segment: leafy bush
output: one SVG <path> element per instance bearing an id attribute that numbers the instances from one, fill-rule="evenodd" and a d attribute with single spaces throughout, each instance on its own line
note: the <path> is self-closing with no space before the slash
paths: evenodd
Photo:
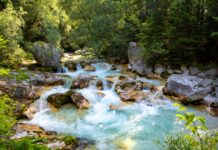
<path id="1" fill-rule="evenodd" d="M 27 71 L 19 70 L 13 70 L 13 74 L 10 69 L 6 68 L 0 68 L 0 78 L 14 79 L 18 82 L 28 79 L 29 79 L 29 75 L 25 72 Z"/>
<path id="2" fill-rule="evenodd" d="M 22 138 L 22 139 L 13 140 L 3 139 L 0 140 L 0 150 L 48 150 L 50 149 L 42 145 L 38 144 L 35 143 L 35 139 L 26 138 Z"/>
<path id="3" fill-rule="evenodd" d="M 22 49 L 19 44 L 22 40 L 22 32 L 21 28 L 23 27 L 24 23 L 22 19 L 23 12 L 22 10 L 16 11 L 11 3 L 8 3 L 6 8 L 2 11 L 0 13 L 0 61 L 1 59 L 0 65 L 8 66 L 12 67 L 16 67 L 16 65 L 20 64 L 23 57 L 25 55 Z"/>
<path id="4" fill-rule="evenodd" d="M 10 130 L 15 123 L 16 121 L 16 119 L 13 113 L 13 105 L 12 105 L 13 103 L 11 99 L 6 95 L 2 94 L 0 94 L 0 123 L 1 121 L 0 126 L 0 134 L 1 136 L 6 135 L 10 133 Z"/>
<path id="5" fill-rule="evenodd" d="M 170 136 L 166 139 L 164 147 L 168 150 L 216 150 L 218 147 L 218 131 L 213 131 L 208 129 L 205 124 L 206 124 L 205 118 L 200 116 L 195 116 L 195 114 L 193 113 L 187 112 L 183 114 L 177 114 L 179 121 L 183 121 L 186 129 L 188 129 L 188 133 L 182 133 L 178 134 L 175 136 Z M 182 106 L 177 104 L 178 105 L 175 105 L 180 107 L 179 111 L 183 111 L 186 110 L 185 107 Z"/>

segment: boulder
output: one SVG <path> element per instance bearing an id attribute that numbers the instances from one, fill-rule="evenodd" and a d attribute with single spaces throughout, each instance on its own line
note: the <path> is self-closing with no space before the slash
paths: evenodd
<path id="1" fill-rule="evenodd" d="M 211 93 L 213 89 L 211 84 L 212 82 L 208 80 L 206 81 L 203 79 L 199 78 L 195 76 L 185 75 L 176 75 L 174 74 L 169 77 L 165 86 L 163 90 L 164 94 L 173 95 L 179 97 L 180 97 L 183 102 L 192 102 L 201 100 L 210 93 Z"/>
<path id="2" fill-rule="evenodd" d="M 111 64 L 115 64 L 119 62 L 120 59 L 117 57 L 109 57 L 108 59 L 107 57 L 107 62 Z"/>
<path id="3" fill-rule="evenodd" d="M 190 73 L 190 72 L 187 66 L 183 65 L 181 66 L 181 70 L 183 73 L 183 75 L 189 75 Z"/>
<path id="4" fill-rule="evenodd" d="M 93 77 L 82 75 L 77 78 L 73 80 L 72 84 L 71 89 L 80 89 L 87 88 L 89 85 L 89 83 L 92 78 Z"/>
<path id="5" fill-rule="evenodd" d="M 211 94 L 208 95 L 203 98 L 202 104 L 209 106 L 210 106 L 211 103 L 217 101 L 218 99 L 214 96 Z"/>
<path id="6" fill-rule="evenodd" d="M 23 99 L 34 100 L 39 98 L 41 96 L 37 93 L 37 89 L 39 88 L 29 85 L 20 84 L 12 88 L 15 89 L 14 93 L 14 97 L 17 99 Z"/>
<path id="7" fill-rule="evenodd" d="M 65 142 L 61 141 L 55 141 L 55 142 L 47 144 L 47 146 L 48 148 L 53 150 L 58 149 L 64 149 L 65 146 L 66 148 Z"/>
<path id="8" fill-rule="evenodd" d="M 115 89 L 118 94 L 120 97 L 122 101 L 132 101 L 132 102 L 145 99 L 148 95 L 146 92 L 142 91 L 143 89 L 143 83 L 141 81 L 137 81 L 133 79 L 126 79 L 122 81 L 121 81 L 116 84 Z"/>
<path id="9" fill-rule="evenodd" d="M 218 79 L 216 79 L 214 83 L 214 86 L 217 87 L 218 87 Z"/>
<path id="10" fill-rule="evenodd" d="M 96 84 L 97 89 L 99 90 L 103 90 L 104 89 L 103 84 L 103 83 L 100 79 Z"/>
<path id="11" fill-rule="evenodd" d="M 165 67 L 164 69 L 163 67 L 158 65 L 158 66 L 155 67 L 154 72 L 155 73 L 159 75 L 160 75 L 165 71 Z"/>
<path id="12" fill-rule="evenodd" d="M 129 101 L 136 102 L 134 101 L 144 100 L 147 96 L 148 98 L 148 93 L 141 91 L 132 90 L 128 90 L 128 91 L 121 92 L 120 95 L 122 101 Z"/>
<path id="13" fill-rule="evenodd" d="M 116 70 L 117 69 L 116 65 L 112 65 L 111 68 L 111 70 Z"/>
<path id="14" fill-rule="evenodd" d="M 63 85 L 64 83 L 64 82 L 63 78 L 58 76 L 55 74 L 50 73 L 46 74 L 42 73 L 43 74 L 35 74 L 32 78 L 31 76 L 30 82 L 32 85 L 37 86 L 54 86 Z"/>
<path id="15" fill-rule="evenodd" d="M 96 68 L 95 67 L 90 65 L 86 65 L 84 68 L 85 71 L 87 71 L 91 72 L 96 70 Z"/>
<path id="16" fill-rule="evenodd" d="M 210 113 L 215 116 L 218 116 L 218 100 L 216 101 L 211 103 L 209 109 Z"/>
<path id="17" fill-rule="evenodd" d="M 77 66 L 75 62 L 70 60 L 68 61 L 66 61 L 64 65 L 66 67 L 71 71 L 76 71 L 77 70 Z"/>
<path id="18" fill-rule="evenodd" d="M 37 63 L 43 66 L 50 67 L 58 68 L 60 65 L 61 50 L 56 47 L 52 44 L 50 44 L 42 42 L 35 42 L 33 46 L 33 56 Z"/>
<path id="19" fill-rule="evenodd" d="M 206 79 L 204 78 L 215 79 L 218 77 L 218 69 L 216 68 L 213 69 L 210 69 L 206 71 L 202 72 L 196 75 L 199 77 L 202 78 Z"/>
<path id="20" fill-rule="evenodd" d="M 25 124 L 20 123 L 16 124 L 13 128 L 14 131 L 19 132 L 25 131 L 32 132 L 43 132 L 44 130 L 40 127 L 36 125 L 26 124 Z"/>
<path id="21" fill-rule="evenodd" d="M 33 119 L 34 115 L 39 111 L 38 107 L 36 103 L 32 103 L 27 109 L 24 113 L 25 116 L 29 119 Z"/>
<path id="22" fill-rule="evenodd" d="M 69 91 L 65 93 L 58 93 L 51 95 L 47 98 L 47 101 L 54 106 L 54 107 L 59 108 L 64 105 L 69 103 L 73 103 L 77 108 L 82 109 L 86 109 L 90 107 L 90 104 L 88 100 L 82 96 L 82 94 L 76 92 L 69 90 L 71 91 Z"/>
<path id="23" fill-rule="evenodd" d="M 115 80 L 116 76 L 107 76 L 106 78 L 107 82 L 114 83 L 116 79 Z"/>
<path id="24" fill-rule="evenodd" d="M 39 98 L 40 96 L 38 92 L 40 89 L 40 87 L 34 86 L 26 82 L 20 83 L 8 82 L 4 81 L 0 81 L 0 90 L 3 94 L 4 93 L 17 100 L 19 100 L 26 103 L 30 103 L 31 101 Z"/>
<path id="25" fill-rule="evenodd" d="M 137 43 L 133 42 L 131 42 L 129 43 L 128 54 L 129 62 L 132 67 L 132 69 L 134 69 L 138 74 L 142 75 L 146 75 L 152 72 L 152 68 L 148 66 L 143 57 L 143 53 L 142 49 L 137 46 Z"/>
<path id="26" fill-rule="evenodd" d="M 126 79 L 122 81 L 121 81 L 116 84 L 115 89 L 118 93 L 123 91 L 132 90 L 142 90 L 143 88 L 143 83 L 141 81 L 137 81 L 133 79 Z"/>
<path id="27" fill-rule="evenodd" d="M 90 104 L 88 100 L 83 96 L 81 95 L 83 94 L 75 92 L 73 93 L 72 93 L 71 97 L 72 101 L 77 108 L 82 109 L 88 109 L 90 106 Z"/>
<path id="28" fill-rule="evenodd" d="M 189 68 L 190 71 L 190 75 L 196 75 L 201 72 L 200 71 L 198 68 L 199 67 L 193 67 L 193 66 Z"/>
<path id="29" fill-rule="evenodd" d="M 149 79 L 161 79 L 161 75 L 153 73 L 152 71 L 151 73 L 150 73 L 147 75 L 145 76 Z"/>
<path id="30" fill-rule="evenodd" d="M 215 93 L 218 100 L 218 87 L 215 88 Z"/>
<path id="31" fill-rule="evenodd" d="M 50 95 L 47 99 L 48 102 L 54 106 L 54 107 L 59 108 L 64 105 L 68 103 L 72 103 L 71 96 L 73 92 L 71 91 L 69 91 L 65 93 L 58 93 Z"/>

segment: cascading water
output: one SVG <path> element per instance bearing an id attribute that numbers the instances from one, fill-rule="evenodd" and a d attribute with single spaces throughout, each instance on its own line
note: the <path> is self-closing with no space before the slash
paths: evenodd
<path id="1" fill-rule="evenodd" d="M 80 65 L 77 65 L 78 72 L 67 72 L 64 74 L 72 77 L 67 79 L 65 86 L 58 86 L 44 93 L 37 102 L 40 110 L 29 123 L 38 125 L 47 130 L 55 131 L 59 133 L 63 133 L 73 135 L 78 137 L 90 139 L 96 141 L 97 148 L 100 150 L 112 150 L 123 149 L 127 150 L 131 149 L 138 150 L 143 150 L 148 149 L 157 150 L 161 149 L 161 145 L 156 143 L 156 141 L 163 141 L 166 135 L 176 133 L 181 131 L 180 125 L 175 120 L 176 108 L 173 106 L 171 101 L 161 96 L 161 93 L 156 93 L 146 100 L 136 103 L 124 105 L 115 91 L 115 85 L 120 74 L 120 70 L 110 71 L 111 65 L 104 63 L 92 64 L 96 67 L 96 71 L 92 72 L 85 72 Z M 79 92 L 90 101 L 92 107 L 87 110 L 78 110 L 72 105 L 66 105 L 60 108 L 58 111 L 54 112 L 48 107 L 46 98 L 50 95 L 56 93 L 63 93 L 68 91 L 73 79 L 83 74 L 98 77 L 88 88 L 77 90 Z M 209 124 L 213 127 L 217 126 L 217 119 L 210 116 L 206 116 Z M 112 75 L 116 77 L 113 86 L 108 86 L 105 78 Z M 104 90 L 100 91 L 95 86 L 96 81 L 103 80 Z M 159 82 L 140 77 L 136 79 L 146 82 L 150 82 L 159 85 Z M 110 105 L 122 106 L 118 109 L 114 110 L 110 109 Z M 194 111 L 198 114 L 205 116 L 207 114 L 191 109 L 191 111 Z M 99 96 L 99 92 L 103 93 Z"/>

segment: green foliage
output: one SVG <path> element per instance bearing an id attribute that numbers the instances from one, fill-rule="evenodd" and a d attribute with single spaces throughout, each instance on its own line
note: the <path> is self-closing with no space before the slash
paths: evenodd
<path id="1" fill-rule="evenodd" d="M 11 3 L 8 3 L 6 7 L 3 11 L 0 12 L 0 57 L 0 61 L 1 59 L 0 65 L 16 67 L 15 66 L 20 63 L 24 55 L 23 51 L 20 46 L 19 43 L 22 39 L 22 32 L 21 28 L 24 24 L 23 20 L 22 19 L 23 12 L 21 8 L 19 11 L 16 11 Z"/>
<path id="2" fill-rule="evenodd" d="M 35 1 L 23 0 L 4 0 L 0 2 L 0 53 L 1 65 L 7 66 L 11 67 L 20 62 L 24 56 L 23 49 L 32 53 L 33 43 L 40 41 L 51 44 L 57 47 L 61 47 L 67 51 L 71 51 L 83 48 L 91 50 L 99 57 L 117 56 L 123 58 L 127 58 L 127 49 L 129 41 L 136 41 L 143 49 L 143 55 L 145 60 L 152 64 L 163 63 L 175 65 L 197 63 L 210 63 L 210 61 L 217 62 L 218 55 L 217 51 L 218 45 L 218 11 L 217 9 L 218 5 L 217 0 L 137 0 L 91 0 L 61 0 L 39 0 Z"/>
<path id="3" fill-rule="evenodd" d="M 18 82 L 28 79 L 29 79 L 29 76 L 25 71 L 21 70 L 13 70 L 13 73 L 10 69 L 4 68 L 0 68 L 0 78 L 4 78 L 16 80 Z"/>
<path id="4" fill-rule="evenodd" d="M 67 19 L 66 15 L 59 5 L 59 1 L 57 0 L 46 0 L 30 1 L 26 1 L 26 0 L 21 3 L 21 5 L 27 13 L 24 15 L 24 19 L 26 23 L 26 28 L 25 26 L 24 32 L 25 40 L 28 41 L 32 42 L 39 41 L 43 41 L 49 43 L 56 44 L 60 44 L 61 38 L 62 40 L 62 35 L 61 31 L 64 30 L 64 25 Z"/>
<path id="5" fill-rule="evenodd" d="M 2 136 L 6 135 L 10 133 L 10 130 L 15 123 L 16 121 L 15 116 L 13 114 L 13 109 L 12 105 L 13 103 L 11 99 L 6 95 L 0 94 L 0 123 L 1 121 L 0 128 L 0 136 Z"/>
<path id="6" fill-rule="evenodd" d="M 188 129 L 188 133 L 186 134 L 182 133 L 175 136 L 170 136 L 166 138 L 165 145 L 164 145 L 166 149 L 171 150 L 216 150 L 218 145 L 218 133 L 216 130 L 215 132 L 210 130 L 206 127 L 206 121 L 204 117 L 199 116 L 195 116 L 195 114 L 193 113 L 187 112 L 183 114 L 177 114 L 178 121 L 183 121 L 184 123 L 185 128 Z M 187 109 L 186 108 L 178 104 L 175 105 L 179 107 L 179 111 L 184 111 Z"/>
<path id="7" fill-rule="evenodd" d="M 24 138 L 16 140 L 1 139 L 0 142 L 0 150 L 48 150 L 50 149 L 42 145 L 38 144 L 37 145 L 36 139 Z"/>

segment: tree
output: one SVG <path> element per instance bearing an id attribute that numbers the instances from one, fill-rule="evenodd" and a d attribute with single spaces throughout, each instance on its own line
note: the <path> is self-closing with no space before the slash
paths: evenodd
<path id="1" fill-rule="evenodd" d="M 1 40 L 1 44 L 4 44 L 3 48 L 1 48 L 0 55 L 1 61 L 1 65 L 8 66 L 14 66 L 20 63 L 23 55 L 24 55 L 23 51 L 20 46 L 19 44 L 22 40 L 23 39 L 22 32 L 21 28 L 23 27 L 24 23 L 22 19 L 23 12 L 22 9 L 16 11 L 11 3 L 8 3 L 6 7 L 3 11 L 0 12 L 0 35 L 2 35 Z"/>

